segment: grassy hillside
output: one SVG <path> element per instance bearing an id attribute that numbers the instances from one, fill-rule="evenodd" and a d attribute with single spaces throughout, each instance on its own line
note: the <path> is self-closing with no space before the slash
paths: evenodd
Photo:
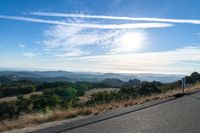
<path id="1" fill-rule="evenodd" d="M 68 82 L 62 82 L 48 83 L 44 82 L 20 81 L 15 81 L 10 83 L 6 83 L 1 85 L 1 91 L 4 96 L 4 92 L 7 88 L 16 90 L 17 89 L 23 88 L 22 90 L 28 86 L 31 85 L 35 87 L 35 91 L 41 91 L 40 95 L 35 95 L 18 96 L 16 100 L 6 101 L 0 102 L 0 114 L 1 122 L 3 126 L 0 126 L 0 131 L 15 128 L 23 127 L 32 124 L 37 124 L 49 121 L 58 120 L 69 118 L 81 115 L 96 114 L 115 108 L 120 107 L 124 107 L 143 103 L 147 101 L 163 98 L 175 95 L 181 91 L 181 81 L 179 80 L 169 83 L 163 83 L 154 81 L 152 82 L 133 80 L 126 82 L 122 82 L 116 79 L 108 79 L 101 82 L 74 82 L 76 83 Z M 186 77 L 187 85 L 186 91 L 192 91 L 199 88 L 200 74 L 195 72 Z M 107 86 L 107 88 L 111 86 L 120 86 L 119 89 L 108 91 L 108 89 L 103 90 L 94 92 L 90 94 L 89 99 L 82 101 L 81 100 L 85 95 L 89 91 L 94 91 L 91 89 L 101 86 Z"/>

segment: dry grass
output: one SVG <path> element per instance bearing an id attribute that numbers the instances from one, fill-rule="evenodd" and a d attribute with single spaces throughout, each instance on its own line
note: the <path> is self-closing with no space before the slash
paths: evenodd
<path id="1" fill-rule="evenodd" d="M 71 118 L 82 115 L 87 115 L 91 114 L 96 115 L 103 112 L 116 108 L 123 107 L 125 107 L 140 104 L 144 103 L 148 101 L 156 100 L 157 99 L 161 99 L 172 96 L 181 92 L 181 89 L 177 89 L 177 90 L 168 91 L 168 92 L 160 94 L 156 94 L 149 96 L 140 97 L 135 99 L 124 100 L 120 101 L 114 101 L 109 103 L 97 105 L 93 107 L 88 107 L 71 109 L 67 110 L 54 110 L 49 112 L 45 114 L 41 113 L 27 114 L 25 114 L 21 116 L 17 119 L 13 120 L 6 120 L 0 121 L 0 132 L 7 130 L 15 129 L 17 128 L 21 128 L 29 126 L 43 123 L 53 121 L 63 120 L 64 119 Z M 185 92 L 191 92 L 197 89 L 198 88 L 200 88 L 200 84 L 195 84 L 197 85 L 190 86 L 185 89 Z"/>

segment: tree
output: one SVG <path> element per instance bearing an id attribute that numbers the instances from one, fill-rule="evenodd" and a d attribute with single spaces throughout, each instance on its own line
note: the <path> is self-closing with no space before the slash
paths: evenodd
<path id="1" fill-rule="evenodd" d="M 0 87 L 0 88 L 2 95 L 2 96 L 6 97 L 4 96 L 10 96 L 23 94 L 27 94 L 35 91 L 35 86 L 31 84 L 20 83 L 14 82 L 15 83 L 10 83 L 2 84 Z"/>
<path id="2" fill-rule="evenodd" d="M 50 94 L 54 94 L 66 99 L 69 98 L 67 99 L 75 98 L 77 95 L 77 90 L 75 88 L 69 87 L 58 87 L 56 88 L 44 90 L 44 94 L 47 94 L 45 95 Z"/>
<path id="3" fill-rule="evenodd" d="M 120 89 L 120 94 L 121 94 L 123 99 L 126 99 L 136 97 L 138 94 L 137 89 L 138 91 L 138 87 L 131 87 L 127 86 Z"/>
<path id="4" fill-rule="evenodd" d="M 154 82 L 142 82 L 142 84 L 138 91 L 139 94 L 142 95 L 150 95 L 154 93 L 160 93 L 161 91 L 156 85 Z"/>

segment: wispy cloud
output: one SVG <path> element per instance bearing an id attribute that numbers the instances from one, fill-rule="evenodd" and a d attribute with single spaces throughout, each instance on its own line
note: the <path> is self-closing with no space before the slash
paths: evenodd
<path id="1" fill-rule="evenodd" d="M 126 54 L 107 55 L 96 56 L 92 56 L 80 57 L 80 59 L 87 60 L 91 60 L 96 59 L 98 60 L 105 59 L 108 61 L 111 59 L 123 61 L 126 61 L 120 59 L 123 58 L 128 60 L 130 59 L 132 63 L 136 62 L 147 63 L 151 62 L 152 63 L 154 62 L 158 64 L 156 65 L 165 65 L 182 61 L 200 61 L 200 47 L 194 46 L 189 46 L 187 47 L 186 47 L 174 50 L 167 51 L 153 52 L 142 53 Z"/>
<path id="2" fill-rule="evenodd" d="M 91 55 L 83 57 L 69 57 L 61 59 L 52 60 L 50 61 L 46 60 L 43 62 L 45 62 L 42 66 L 44 68 L 53 68 L 56 70 L 60 69 L 65 70 L 87 71 L 91 71 L 112 72 L 116 72 L 131 73 L 135 72 L 144 73 L 188 73 L 188 74 L 194 71 L 198 71 L 200 66 L 200 47 L 196 46 L 190 47 L 192 46 L 187 46 L 189 47 L 185 47 L 178 49 L 165 51 L 155 52 L 140 53 L 130 54 L 125 54 L 105 55 L 101 55 L 91 56 Z M 35 65 L 35 67 L 39 67 L 42 64 L 37 64 L 39 65 Z"/>
<path id="3" fill-rule="evenodd" d="M 110 24 L 104 23 L 91 23 L 88 21 L 84 21 L 76 22 L 63 19 L 63 21 L 59 20 L 52 20 L 35 18 L 18 16 L 10 16 L 0 15 L 0 19 L 17 20 L 31 22 L 36 23 L 40 23 L 51 24 L 49 28 L 44 31 L 44 37 L 41 42 L 44 47 L 44 51 L 55 57 L 50 61 L 45 64 L 36 64 L 45 67 L 45 65 L 48 67 L 57 67 L 60 69 L 65 68 L 66 66 L 80 70 L 103 71 L 113 71 L 118 72 L 122 71 L 127 72 L 139 71 L 148 72 L 152 72 L 159 71 L 163 73 L 166 72 L 183 72 L 197 70 L 200 66 L 200 47 L 186 47 L 173 50 L 156 52 L 138 53 L 133 52 L 129 47 L 120 47 L 121 45 L 120 36 L 128 32 L 132 31 L 141 32 L 147 28 L 164 28 L 169 27 L 174 25 L 171 23 L 181 23 L 200 24 L 200 20 L 177 19 L 155 18 L 139 18 L 127 17 L 105 16 L 94 15 L 80 14 L 68 14 L 52 13 L 39 12 L 35 13 L 32 13 L 32 15 L 48 16 L 61 17 L 84 18 L 104 19 L 119 20 L 133 20 L 133 23 Z M 22 55 L 28 57 L 34 57 L 39 55 L 32 52 L 27 52 Z M 156 23 L 135 23 L 135 21 L 139 21 L 158 22 Z M 23 45 L 19 45 L 19 47 L 23 48 Z M 108 29 L 110 30 L 103 30 Z"/>
<path id="4" fill-rule="evenodd" d="M 143 39 L 143 38 L 145 34 L 140 31 L 132 30 L 96 30 L 98 29 L 89 30 L 86 28 L 73 27 L 57 25 L 56 26 L 52 26 L 44 32 L 44 39 L 41 43 L 45 46 L 45 50 L 56 52 L 56 57 L 80 56 L 87 55 L 98 54 L 99 49 L 101 49 L 101 54 L 112 53 L 112 54 L 119 53 L 117 54 L 124 53 L 129 53 L 134 51 L 135 52 L 137 44 L 136 45 L 138 39 Z M 125 35 L 129 35 L 127 39 L 127 37 L 122 37 Z M 138 44 L 140 45 L 144 47 L 144 45 Z M 130 41 L 131 38 L 131 43 Z M 121 42 L 124 41 L 126 42 Z"/>
<path id="5" fill-rule="evenodd" d="M 179 19 L 163 18 L 157 18 L 141 17 L 131 17 L 117 16 L 113 16 L 97 15 L 80 14 L 74 14 L 62 13 L 46 12 L 34 12 L 30 14 L 33 14 L 31 15 L 44 16 L 61 17 L 67 17 L 80 18 L 84 18 L 99 19 L 103 19 L 120 20 L 124 20 L 141 21 L 145 21 L 158 22 L 175 23 L 183 23 L 196 24 L 200 24 L 200 20 L 192 19 Z"/>
<path id="6" fill-rule="evenodd" d="M 155 52 L 140 53 L 130 54 L 124 54 L 106 55 L 88 56 L 75 58 L 71 58 L 71 60 L 76 60 L 80 62 L 84 62 L 85 64 L 90 64 L 96 68 L 97 70 L 99 65 L 100 66 L 106 70 L 120 72 L 118 71 L 129 72 L 139 71 L 152 72 L 163 72 L 161 73 L 168 72 L 176 73 L 179 72 L 191 72 L 198 69 L 200 60 L 200 47 L 185 47 L 183 48 L 174 50 Z M 94 64 L 98 62 L 97 66 Z"/>
<path id="7" fill-rule="evenodd" d="M 103 53 L 104 54 L 112 51 L 114 54 L 117 50 L 119 54 L 121 50 L 123 49 L 119 48 L 118 43 L 116 38 L 120 36 L 119 35 L 123 33 L 122 31 L 127 30 L 133 29 L 164 28 L 168 27 L 173 26 L 173 24 L 163 23 L 133 23 L 111 24 L 103 24 L 89 23 L 81 21 L 76 22 L 68 20 L 62 20 L 64 21 L 58 20 L 50 20 L 35 18 L 18 16 L 14 16 L 0 15 L 1 20 L 2 19 L 15 20 L 31 22 L 36 23 L 40 23 L 53 24 L 54 26 L 45 31 L 44 36 L 42 43 L 44 47 L 45 45 L 44 52 L 50 54 L 50 51 L 54 52 L 55 57 L 62 57 L 60 58 L 66 57 L 77 56 L 88 55 L 92 53 L 90 49 L 85 49 L 85 47 L 95 46 L 98 50 L 98 48 L 105 50 L 106 51 L 102 51 Z M 36 56 L 32 53 L 25 53 L 24 55 L 28 57 L 33 57 Z M 20 48 L 24 48 L 26 46 L 22 45 L 19 45 Z M 104 29 L 110 29 L 105 31 L 104 30 Z M 128 52 L 126 51 L 122 50 L 124 52 Z"/>
<path id="8" fill-rule="evenodd" d="M 78 56 L 90 54 L 91 50 L 90 48 L 88 49 L 84 47 L 92 46 L 96 48 L 97 47 L 106 48 L 104 47 L 109 47 L 112 45 L 113 41 L 113 39 L 121 32 L 117 30 L 118 31 L 105 31 L 93 29 L 94 30 L 88 30 L 87 28 L 71 27 L 67 26 L 55 25 L 56 26 L 52 26 L 44 32 L 44 39 L 42 42 L 42 43 L 45 47 L 45 49 L 47 49 L 50 51 L 57 51 L 56 53 L 56 57 L 57 57 Z"/>
<path id="9" fill-rule="evenodd" d="M 37 55 L 31 52 L 27 52 L 22 54 L 25 56 L 28 57 L 36 57 Z"/>
<path id="10" fill-rule="evenodd" d="M 21 44 L 19 44 L 20 49 L 21 48 L 25 48 L 25 45 Z"/>
<path id="11" fill-rule="evenodd" d="M 77 48 L 78 49 L 72 49 L 69 51 L 70 50 L 63 52 L 65 53 L 57 54 L 55 56 L 60 58 L 73 57 L 77 57 L 82 55 L 86 55 L 88 53 L 81 51 L 83 50 L 81 50 Z"/>
<path id="12" fill-rule="evenodd" d="M 74 57 L 70 57 L 59 59 L 52 58 L 48 60 L 40 58 L 37 58 L 37 62 L 35 63 L 30 60 L 25 65 L 23 59 L 18 62 L 8 62 L 9 66 L 17 66 L 27 68 L 42 68 L 45 70 L 63 70 L 84 71 L 88 71 L 99 72 L 97 71 L 106 72 L 116 72 L 131 73 L 135 72 L 144 73 L 171 73 L 175 74 L 180 73 L 188 74 L 194 71 L 198 71 L 200 66 L 200 47 L 196 46 L 189 46 L 173 50 L 154 52 L 140 53 L 130 54 L 100 55 L 96 56 Z M 3 63 L 1 65 L 5 64 L 7 63 Z M 4 59 L 3 62 L 6 62 Z"/>
<path id="13" fill-rule="evenodd" d="M 43 23 L 52 24 L 68 26 L 84 28 L 89 28 L 106 29 L 130 29 L 147 28 L 164 28 L 173 26 L 172 24 L 164 23 L 133 23 L 117 24 L 102 24 L 86 23 L 68 23 L 64 21 L 50 20 L 41 19 L 35 18 L 26 17 L 16 16 L 12 16 L 0 15 L 0 18 L 3 19 L 17 20 L 24 21 L 39 23 Z"/>

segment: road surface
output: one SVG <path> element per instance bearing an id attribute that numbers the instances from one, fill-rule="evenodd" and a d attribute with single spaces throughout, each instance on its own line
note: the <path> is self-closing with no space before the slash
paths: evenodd
<path id="1" fill-rule="evenodd" d="M 200 133 L 200 92 L 197 93 L 186 95 L 180 98 L 174 99 L 169 99 L 164 102 L 146 107 L 139 108 L 134 111 L 130 111 L 129 113 L 125 113 L 122 115 L 115 116 L 110 118 L 94 122 L 90 122 L 89 124 L 84 125 L 66 129 L 63 133 Z M 48 130 L 53 132 L 52 128 Z M 60 127 L 55 127 L 55 129 Z"/>

